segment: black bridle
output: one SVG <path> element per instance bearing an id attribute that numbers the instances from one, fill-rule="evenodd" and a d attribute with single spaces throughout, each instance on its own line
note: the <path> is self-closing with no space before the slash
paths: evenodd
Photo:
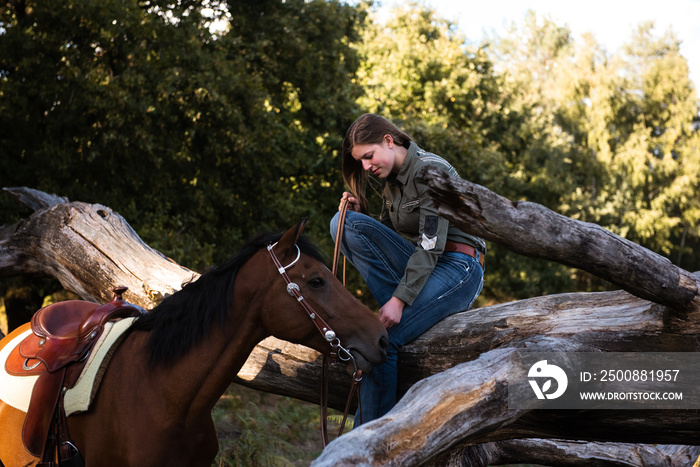
<path id="1" fill-rule="evenodd" d="M 358 369 L 356 361 L 348 349 L 342 346 L 339 338 L 330 326 L 313 308 L 301 294 L 301 288 L 289 278 L 287 271 L 297 263 L 302 254 L 297 244 L 297 257 L 287 267 L 282 265 L 273 250 L 277 243 L 267 245 L 267 249 L 278 272 L 285 280 L 287 292 L 299 302 L 324 339 L 331 346 L 330 357 L 338 359 L 343 362 L 352 362 L 354 369 L 352 386 L 347 400 L 343 418 L 339 431 L 338 436 L 342 434 L 355 390 L 358 392 L 358 406 L 360 406 L 360 418 L 361 416 L 361 409 L 359 395 L 359 388 L 362 377 L 362 370 Z M 324 354 L 321 400 L 321 429 L 324 448 L 328 443 L 327 427 L 328 381 L 329 362 Z"/>

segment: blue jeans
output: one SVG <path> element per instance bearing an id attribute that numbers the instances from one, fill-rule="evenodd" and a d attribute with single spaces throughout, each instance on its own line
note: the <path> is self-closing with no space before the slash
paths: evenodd
<path id="1" fill-rule="evenodd" d="M 425 285 L 412 304 L 404 307 L 400 323 L 388 329 L 389 345 L 386 362 L 374 369 L 371 374 L 364 375 L 361 387 L 362 422 L 367 422 L 383 416 L 397 403 L 398 350 L 401 346 L 410 342 L 447 316 L 469 309 L 481 291 L 483 283 L 483 269 L 476 259 L 460 252 L 447 252 L 442 254 Z M 341 251 L 360 273 L 381 307 L 387 302 L 402 279 L 407 263 L 416 247 L 396 232 L 371 217 L 349 210 L 346 215 Z M 335 238 L 337 232 L 338 218 L 337 214 L 331 221 L 331 235 Z M 355 427 L 361 423 L 356 413 Z"/>

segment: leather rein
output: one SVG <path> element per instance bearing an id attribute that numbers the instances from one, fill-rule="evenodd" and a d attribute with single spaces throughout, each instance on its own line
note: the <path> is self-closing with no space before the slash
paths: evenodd
<path id="1" fill-rule="evenodd" d="M 323 337 L 331 346 L 330 357 L 338 359 L 343 362 L 352 362 L 354 369 L 353 380 L 346 404 L 342 421 L 338 434 L 339 437 L 344 430 L 353 395 L 357 391 L 359 409 L 361 419 L 361 408 L 359 394 L 359 388 L 362 378 L 362 370 L 358 369 L 356 362 L 349 350 L 342 346 L 340 340 L 333 329 L 328 324 L 313 308 L 301 294 L 301 288 L 289 278 L 287 271 L 297 263 L 301 255 L 300 248 L 296 245 L 297 257 L 288 265 L 283 267 L 273 250 L 276 243 L 266 246 L 275 266 L 287 285 L 286 291 L 298 301 Z M 327 421 L 329 361 L 324 354 L 321 399 L 321 431 L 324 448 L 328 445 Z M 336 240 L 336 245 L 332 272 L 335 277 L 340 250 L 340 244 L 347 206 L 346 199 L 341 205 L 341 213 Z M 345 284 L 345 278 L 343 273 L 343 284 Z"/>

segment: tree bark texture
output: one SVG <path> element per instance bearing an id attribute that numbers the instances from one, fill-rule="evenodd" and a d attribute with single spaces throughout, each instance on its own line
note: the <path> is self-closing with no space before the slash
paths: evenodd
<path id="1" fill-rule="evenodd" d="M 472 233 L 502 244 L 520 253 L 547 258 L 586 269 L 620 285 L 625 291 L 552 295 L 471 310 L 448 317 L 399 351 L 401 391 L 407 393 L 391 413 L 333 441 L 313 465 L 442 465 L 481 466 L 514 462 L 530 462 L 548 465 L 694 465 L 700 440 L 700 410 L 511 410 L 507 403 L 507 381 L 520 371 L 514 363 L 518 350 L 619 352 L 636 351 L 700 352 L 700 311 L 697 294 L 699 275 L 680 270 L 663 258 L 591 224 L 578 223 L 531 203 L 513 203 L 483 188 L 437 174 L 427 174 L 441 204 L 441 213 Z M 199 275 L 170 260 L 144 243 L 121 216 L 103 205 L 75 202 L 22 187 L 4 190 L 36 211 L 17 225 L 0 228 L 0 276 L 48 274 L 85 299 L 101 302 L 111 299 L 111 289 L 122 284 L 130 287 L 124 298 L 146 309 Z M 317 403 L 320 396 L 321 356 L 315 351 L 270 337 L 258 345 L 234 381 L 252 388 Z M 342 365 L 332 365 L 329 393 L 331 406 L 342 411 L 351 381 Z M 535 224 L 537 232 L 527 231 Z"/>
<path id="2" fill-rule="evenodd" d="M 513 202 L 479 185 L 451 176 L 438 168 L 428 168 L 423 177 L 429 184 L 434 198 L 440 203 L 439 213 L 466 231 L 503 246 L 523 255 L 551 260 L 570 266 L 582 269 L 617 285 L 636 296 L 676 308 L 698 308 L 700 303 L 698 280 L 688 272 L 674 265 L 667 259 L 636 244 L 616 235 L 597 225 L 579 221 L 562 216 L 538 204 L 525 201 Z"/>

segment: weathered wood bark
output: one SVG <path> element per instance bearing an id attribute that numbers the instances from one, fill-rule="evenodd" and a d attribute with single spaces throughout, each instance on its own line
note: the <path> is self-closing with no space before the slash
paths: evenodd
<path id="1" fill-rule="evenodd" d="M 28 206 L 36 210 L 35 214 L 13 226 L 4 228 L 0 243 L 0 276 L 35 274 L 49 275 L 58 279 L 65 288 L 74 292 L 87 300 L 105 302 L 111 299 L 111 289 L 119 285 L 129 286 L 126 299 L 149 310 L 159 298 L 180 288 L 183 282 L 195 279 L 198 275 L 182 267 L 146 245 L 121 216 L 105 206 L 80 202 L 68 203 L 66 199 L 33 190 L 19 188 L 4 190 Z"/>
<path id="2" fill-rule="evenodd" d="M 401 466 L 426 465 L 488 465 L 481 458 L 501 440 L 536 437 L 581 440 L 603 440 L 624 442 L 697 444 L 700 439 L 700 410 L 670 411 L 603 410 L 595 411 L 548 410 L 534 411 L 509 409 L 507 401 L 508 382 L 522 377 L 517 349 L 496 349 L 483 354 L 476 360 L 461 364 L 418 382 L 388 414 L 355 430 L 330 444 L 312 465 L 316 467 L 361 465 L 366 466 L 384 465 Z M 534 339 L 526 346 L 528 350 L 567 351 L 586 351 L 589 347 L 573 344 L 567 339 Z M 584 444 L 569 444 L 569 450 L 551 465 L 562 465 L 583 455 L 580 448 Z M 609 456 L 615 458 L 616 444 L 608 444 Z M 479 443 L 497 442 L 488 449 Z M 678 462 L 673 465 L 691 465 Z"/>
<path id="3" fill-rule="evenodd" d="M 480 465 L 498 465 L 514 463 L 533 463 L 548 465 L 579 467 L 603 467 L 614 466 L 645 467 L 673 467 L 681 465 L 692 465 L 700 454 L 700 447 L 695 446 L 628 444 L 624 443 L 572 442 L 557 440 L 533 438 L 486 443 L 452 452 L 450 457 L 439 460 L 445 467 L 459 467 L 476 463 Z M 569 453 L 566 457 L 562 457 L 562 452 Z"/>
<path id="4" fill-rule="evenodd" d="M 553 260 L 560 263 L 586 270 L 619 286 L 636 296 L 676 308 L 697 308 L 700 304 L 698 280 L 689 273 L 675 266 L 667 259 L 608 231 L 597 225 L 571 219 L 560 215 L 538 204 L 524 201 L 513 202 L 479 185 L 454 177 L 437 168 L 429 168 L 424 174 L 424 179 L 428 182 L 434 197 L 440 204 L 440 214 L 452 221 L 468 232 L 504 246 L 523 255 Z"/>
<path id="5" fill-rule="evenodd" d="M 512 360 L 515 349 L 629 351 L 700 351 L 700 308 L 695 297 L 689 299 L 690 282 L 696 285 L 699 276 L 670 268 L 678 282 L 670 295 L 654 276 L 627 262 L 623 269 L 619 264 L 607 264 L 625 273 L 617 282 L 634 293 L 636 280 L 647 284 L 656 303 L 622 292 L 553 295 L 479 309 L 451 316 L 400 350 L 401 391 L 411 390 L 390 414 L 333 442 L 314 465 L 485 465 L 489 463 L 522 461 L 580 466 L 583 459 L 599 459 L 595 465 L 693 465 L 685 459 L 696 455 L 692 448 L 674 447 L 668 464 L 643 459 L 662 459 L 665 447 L 609 443 L 590 443 L 541 440 L 533 456 L 525 457 L 525 448 L 534 442 L 517 438 L 551 438 L 657 444 L 697 444 L 700 439 L 700 411 L 509 411 L 505 402 L 506 382 L 515 370 Z M 118 214 L 103 206 L 74 202 L 26 189 L 5 189 L 37 211 L 17 225 L 0 229 L 0 275 L 49 274 L 85 299 L 108 301 L 112 286 L 128 285 L 127 299 L 149 310 L 159 298 L 198 276 L 148 247 Z M 256 348 L 236 380 L 250 387 L 317 403 L 320 377 L 320 355 L 306 348 L 269 338 Z M 468 222 L 488 225 L 486 238 L 525 238 L 525 224 L 496 223 L 495 204 L 482 219 Z M 341 366 L 334 366 L 330 390 L 332 407 L 342 408 L 350 380 Z M 617 255 L 581 256 L 581 266 L 604 270 L 607 261 L 619 262 Z M 570 256 L 568 252 L 540 245 L 540 251 L 513 241 L 513 248 L 535 255 Z M 665 260 L 632 244 L 627 246 L 640 262 L 652 261 L 659 269 Z M 599 233 L 599 241 L 621 244 L 612 234 Z M 492 193 L 474 195 L 476 204 L 486 205 Z M 547 214 L 550 223 L 572 221 Z M 566 249 L 576 248 L 575 239 L 568 239 Z M 596 248 L 606 252 L 616 247 L 603 245 Z M 540 218 L 538 232 L 545 230 Z M 562 232 L 575 228 L 560 226 Z"/>

